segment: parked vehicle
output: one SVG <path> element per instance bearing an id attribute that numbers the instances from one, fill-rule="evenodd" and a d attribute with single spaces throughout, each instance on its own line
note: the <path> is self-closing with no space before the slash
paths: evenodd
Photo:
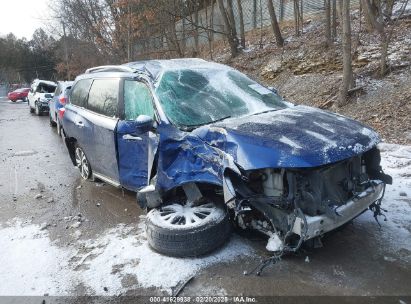
<path id="1" fill-rule="evenodd" d="M 53 98 L 55 89 L 56 89 L 57 85 L 56 83 L 49 81 L 36 79 L 32 82 L 28 96 L 28 102 L 30 113 L 36 112 L 34 113 L 39 116 L 44 112 L 49 112 L 49 101 Z"/>
<path id="2" fill-rule="evenodd" d="M 53 97 L 49 102 L 49 111 L 50 125 L 57 128 L 57 132 L 60 136 L 62 130 L 62 126 L 59 117 L 58 113 L 60 109 L 64 107 L 68 100 L 68 95 L 70 91 L 71 87 L 73 83 L 72 81 L 59 81 Z"/>
<path id="3" fill-rule="evenodd" d="M 230 234 L 230 219 L 243 229 L 253 228 L 268 235 L 267 249 L 279 253 L 297 250 L 304 241 L 317 240 L 324 234 L 348 222 L 369 208 L 379 215 L 381 201 L 386 183 L 392 183 L 391 177 L 384 174 L 380 166 L 379 137 L 373 130 L 360 123 L 337 114 L 305 106 L 297 106 L 284 101 L 274 90 L 270 90 L 230 67 L 197 59 L 134 62 L 119 66 L 107 66 L 92 68 L 76 78 L 63 118 L 63 124 L 66 135 L 65 141 L 73 164 L 78 167 L 83 179 L 98 178 L 115 186 L 137 191 L 137 202 L 148 211 L 146 226 L 149 245 L 158 252 L 174 256 L 195 256 L 210 252 L 224 243 Z"/>
<path id="4" fill-rule="evenodd" d="M 30 88 L 20 88 L 8 93 L 7 97 L 9 97 L 7 98 L 13 102 L 15 102 L 18 100 L 27 101 L 28 91 L 29 93 Z"/>

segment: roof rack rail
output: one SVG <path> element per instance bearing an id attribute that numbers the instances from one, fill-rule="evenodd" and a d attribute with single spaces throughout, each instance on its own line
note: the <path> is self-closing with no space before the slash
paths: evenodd
<path id="1" fill-rule="evenodd" d="M 90 73 L 101 72 L 132 72 L 136 71 L 131 68 L 126 66 L 116 65 L 106 65 L 104 66 L 99 66 L 87 69 L 85 72 L 86 74 Z"/>

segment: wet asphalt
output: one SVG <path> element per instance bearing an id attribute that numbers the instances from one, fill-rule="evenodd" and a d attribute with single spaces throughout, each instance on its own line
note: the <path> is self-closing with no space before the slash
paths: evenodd
<path id="1" fill-rule="evenodd" d="M 50 238 L 61 246 L 69 246 L 76 241 L 70 233 L 64 217 L 77 216 L 85 219 L 82 223 L 82 239 L 89 239 L 121 223 L 127 224 L 136 223 L 144 212 L 137 206 L 134 193 L 115 188 L 109 185 L 82 180 L 68 157 L 67 150 L 55 129 L 50 127 L 47 115 L 39 117 L 29 113 L 28 104 L 20 101 L 13 103 L 4 98 L 0 98 L 0 224 L 5 223 L 10 219 L 17 218 L 39 224 L 47 223 Z M 206 289 L 217 294 L 220 289 L 229 295 L 391 295 L 399 296 L 411 294 L 411 261 L 401 258 L 401 250 L 389 250 L 375 222 L 363 222 L 359 223 L 355 222 L 325 238 L 323 248 L 304 250 L 295 255 L 284 257 L 282 261 L 268 269 L 259 277 L 252 275 L 246 276 L 242 273 L 257 265 L 258 259 L 246 259 L 212 266 L 201 272 L 186 286 L 180 295 L 197 295 Z M 244 235 L 244 241 L 250 243 L 262 258 L 268 255 L 264 250 L 265 242 L 255 234 Z M 156 294 L 156 289 L 148 290 L 130 290 L 129 294 Z M 386 260 L 387 255 L 393 258 Z"/>

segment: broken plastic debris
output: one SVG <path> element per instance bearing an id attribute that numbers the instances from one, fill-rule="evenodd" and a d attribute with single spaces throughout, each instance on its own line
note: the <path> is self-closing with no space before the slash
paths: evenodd
<path id="1" fill-rule="evenodd" d="M 284 246 L 282 241 L 277 234 L 272 234 L 270 238 L 269 237 L 268 242 L 266 246 L 266 249 L 273 252 L 280 251 L 282 250 Z"/>

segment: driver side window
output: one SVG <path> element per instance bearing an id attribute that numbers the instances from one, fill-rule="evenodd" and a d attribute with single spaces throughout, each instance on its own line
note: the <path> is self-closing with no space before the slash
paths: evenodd
<path id="1" fill-rule="evenodd" d="M 152 95 L 150 89 L 144 83 L 133 80 L 125 80 L 124 86 L 124 90 L 125 120 L 134 120 L 140 115 L 146 115 L 154 119 L 154 110 L 152 100 Z"/>

